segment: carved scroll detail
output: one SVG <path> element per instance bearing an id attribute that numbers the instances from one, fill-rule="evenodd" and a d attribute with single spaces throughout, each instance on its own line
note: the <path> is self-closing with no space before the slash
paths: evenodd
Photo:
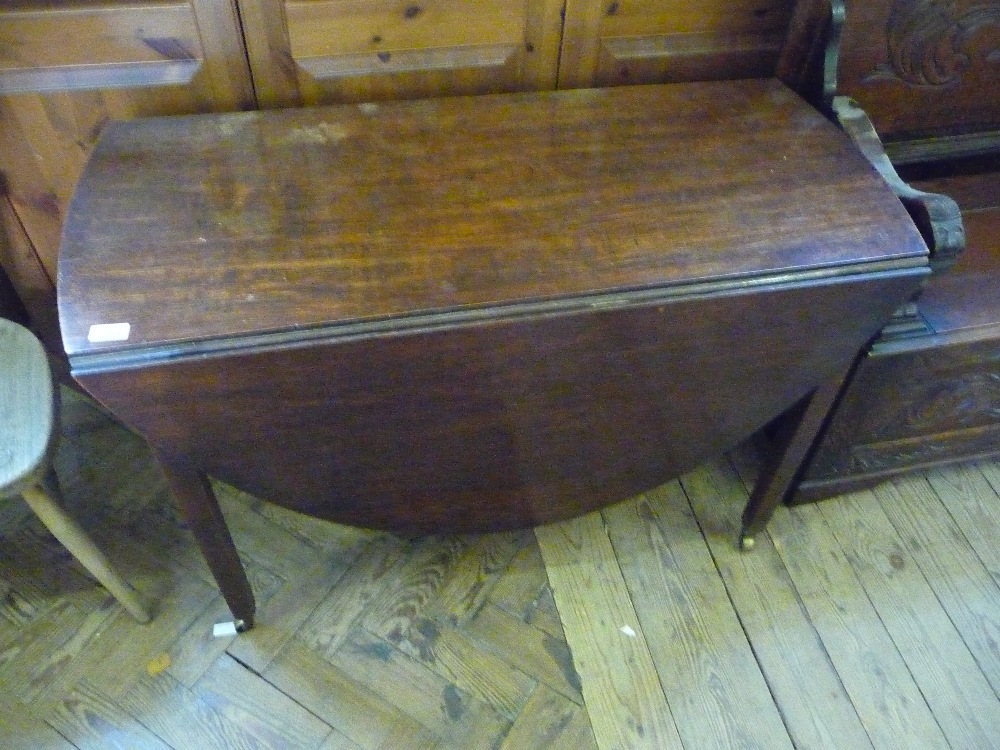
<path id="1" fill-rule="evenodd" d="M 963 11 L 956 10 L 954 0 L 895 0 L 886 29 L 889 58 L 889 64 L 880 65 L 865 79 L 865 83 L 877 80 L 896 80 L 915 86 L 941 87 L 957 83 L 973 63 L 967 50 L 971 37 L 990 24 L 1000 26 L 1000 3 L 994 1 L 975 5 Z M 1000 63 L 1000 48 L 984 55 L 986 63 Z"/>
<path id="2" fill-rule="evenodd" d="M 927 400 L 911 404 L 897 415 L 897 421 L 885 426 L 884 430 L 888 435 L 904 432 L 919 433 L 941 430 L 948 426 L 967 427 L 1000 420 L 1000 372 L 973 372 L 949 381 L 944 381 L 933 391 L 927 394 Z"/>
<path id="3" fill-rule="evenodd" d="M 848 454 L 823 468 L 820 474 L 829 477 L 845 477 L 855 474 L 890 470 L 958 455 L 996 452 L 1000 435 L 1000 372 L 994 371 L 970 372 L 934 384 L 920 385 L 914 383 L 904 384 L 892 398 L 902 401 L 901 407 L 892 414 L 884 414 L 885 421 L 867 435 L 866 442 L 850 446 Z"/>

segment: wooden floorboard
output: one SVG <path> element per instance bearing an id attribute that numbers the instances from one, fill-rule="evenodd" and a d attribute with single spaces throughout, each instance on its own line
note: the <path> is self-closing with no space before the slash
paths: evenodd
<path id="1" fill-rule="evenodd" d="M 603 511 L 609 534 L 669 706 L 684 746 L 707 749 L 741 747 L 792 748 L 791 742 L 768 687 L 679 482 L 672 482 L 632 502 L 618 504 Z M 739 690 L 719 690 L 724 685 L 740 686 Z"/>
<path id="2" fill-rule="evenodd" d="M 752 553 L 741 552 L 734 544 L 740 529 L 740 515 L 748 499 L 747 491 L 734 469 L 724 460 L 700 467 L 682 478 L 682 483 L 729 597 L 749 640 L 793 744 L 797 748 L 853 748 L 871 750 L 871 742 L 837 671 L 769 535 L 761 534 Z"/>
<path id="3" fill-rule="evenodd" d="M 996 728 L 1000 726 L 1000 704 L 957 630 L 910 554 L 905 550 L 897 533 L 883 512 L 874 493 L 868 491 L 854 494 L 835 503 L 819 506 L 861 585 L 943 733 L 953 748 L 988 747 L 996 738 Z"/>
<path id="4" fill-rule="evenodd" d="M 48 534 L 19 500 L 4 503 L 0 518 L 0 748 L 15 750 L 242 748 L 312 750 L 623 750 L 627 748 L 921 750 L 1000 750 L 1000 463 L 973 464 L 916 474 L 854 495 L 778 512 L 752 553 L 742 553 L 733 545 L 746 492 L 747 453 L 710 463 L 651 492 L 585 517 L 531 531 L 407 540 L 299 516 L 221 484 L 216 487 L 259 601 L 259 625 L 249 633 L 216 638 L 211 626 L 231 618 L 141 441 L 84 400 L 67 392 L 57 465 L 70 509 L 149 604 L 155 619 L 144 626 L 133 621 Z"/>
<path id="5" fill-rule="evenodd" d="M 590 714 L 592 726 L 599 748 L 644 748 L 668 750 L 683 747 L 646 641 L 601 515 L 595 512 L 577 519 L 536 529 L 548 575 L 581 681 L 583 698 Z"/>

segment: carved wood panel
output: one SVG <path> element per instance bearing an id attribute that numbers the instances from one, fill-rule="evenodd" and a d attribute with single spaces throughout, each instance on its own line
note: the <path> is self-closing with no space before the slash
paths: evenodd
<path id="1" fill-rule="evenodd" d="M 869 356 L 862 363 L 807 474 L 808 480 L 814 481 L 911 467 L 915 462 L 934 462 L 1000 450 L 1000 445 L 989 443 L 1000 434 L 1000 340 L 999 336 L 975 343 L 961 343 L 881 356 Z"/>
<path id="2" fill-rule="evenodd" d="M 858 99 L 884 138 L 897 139 L 918 135 L 1000 129 L 1000 2 L 995 0 L 848 0 L 839 71 L 840 91 Z"/>

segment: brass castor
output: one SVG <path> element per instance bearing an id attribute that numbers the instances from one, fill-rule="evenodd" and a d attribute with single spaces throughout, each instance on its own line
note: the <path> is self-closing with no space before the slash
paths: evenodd
<path id="1" fill-rule="evenodd" d="M 741 534 L 739 539 L 738 546 L 741 551 L 747 552 L 753 549 L 755 544 L 755 538 L 752 536 Z"/>

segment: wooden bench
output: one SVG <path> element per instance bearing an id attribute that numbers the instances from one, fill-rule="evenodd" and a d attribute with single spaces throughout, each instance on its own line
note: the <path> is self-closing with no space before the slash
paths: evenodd
<path id="1" fill-rule="evenodd" d="M 900 204 L 842 132 L 775 79 L 490 96 L 132 121 L 108 125 L 77 189 L 66 224 L 58 279 L 61 328 L 75 377 L 87 390 L 148 439 L 239 623 L 252 624 L 254 599 L 205 475 L 210 475 L 288 507 L 342 522 L 409 533 L 490 530 L 543 523 L 583 513 L 654 487 L 736 444 L 784 411 L 794 409 L 793 426 L 746 509 L 744 537 L 762 529 L 829 406 L 826 384 L 834 381 L 928 273 L 926 245 Z"/>
<path id="2" fill-rule="evenodd" d="M 851 4 L 845 13 L 840 1 L 812 3 L 831 12 L 841 27 L 831 35 L 841 43 L 827 55 L 825 74 L 826 106 L 867 153 L 906 204 L 928 242 L 934 274 L 918 298 L 863 352 L 810 452 L 811 459 L 789 497 L 792 502 L 806 502 L 869 487 L 902 473 L 948 462 L 1000 455 L 1000 80 L 996 56 L 1000 49 L 1000 7 L 995 4 L 927 2 L 902 6 L 887 0 Z"/>

